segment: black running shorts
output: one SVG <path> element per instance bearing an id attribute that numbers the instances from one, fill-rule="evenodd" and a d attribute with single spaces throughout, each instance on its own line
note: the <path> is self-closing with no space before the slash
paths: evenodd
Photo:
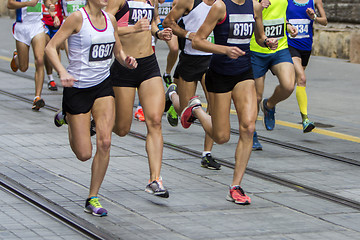
<path id="1" fill-rule="evenodd" d="M 110 77 L 113 87 L 131 87 L 138 88 L 143 81 L 150 79 L 154 77 L 161 77 L 159 66 L 156 58 L 155 54 L 149 55 L 151 56 L 136 59 L 138 64 L 137 68 L 133 69 L 129 69 L 121 65 L 118 61 L 114 61 L 110 69 Z"/>
<path id="2" fill-rule="evenodd" d="M 205 84 L 208 92 L 221 93 L 225 93 L 231 91 L 232 91 L 236 84 L 245 80 L 254 79 L 252 68 L 245 72 L 240 75 L 232 76 L 230 76 L 219 74 L 214 71 L 210 68 L 207 72 L 205 78 Z"/>
<path id="3" fill-rule="evenodd" d="M 288 48 L 291 55 L 291 57 L 297 57 L 301 58 L 302 62 L 302 66 L 305 67 L 308 65 L 309 59 L 311 55 L 311 51 L 300 50 L 289 45 Z"/>
<path id="4" fill-rule="evenodd" d="M 95 86 L 87 88 L 83 88 L 65 87 L 63 90 L 63 99 L 62 104 L 63 112 L 73 114 L 77 114 L 86 113 L 90 111 L 96 99 L 99 98 L 109 96 L 115 96 L 113 90 L 109 76 L 107 79 Z"/>
<path id="5" fill-rule="evenodd" d="M 188 82 L 201 81 L 202 77 L 206 72 L 208 68 L 210 63 L 211 55 L 189 55 L 182 52 L 181 52 L 179 56 L 179 60 L 176 68 L 175 71 L 184 81 Z"/>

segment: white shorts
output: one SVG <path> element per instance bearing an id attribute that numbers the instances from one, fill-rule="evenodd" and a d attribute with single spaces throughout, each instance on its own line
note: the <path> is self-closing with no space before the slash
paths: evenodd
<path id="1" fill-rule="evenodd" d="M 32 39 L 37 35 L 45 32 L 44 22 L 40 21 L 36 23 L 30 23 L 32 24 L 18 22 L 14 23 L 13 28 L 13 35 L 15 39 L 16 40 L 24 43 L 29 46 L 30 46 Z"/>

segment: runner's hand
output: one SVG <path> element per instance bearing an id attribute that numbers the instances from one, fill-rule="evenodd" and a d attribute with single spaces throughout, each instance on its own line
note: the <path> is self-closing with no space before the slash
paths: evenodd
<path id="1" fill-rule="evenodd" d="M 136 68 L 138 64 L 135 58 L 130 56 L 127 56 L 125 59 L 125 63 L 127 68 L 131 69 L 135 69 Z"/>
<path id="2" fill-rule="evenodd" d="M 60 74 L 60 80 L 63 87 L 73 87 L 74 82 L 79 81 L 75 79 L 72 75 L 67 72 L 66 72 L 62 74 Z"/>
<path id="3" fill-rule="evenodd" d="M 298 33 L 298 29 L 294 26 L 289 24 L 285 24 L 287 25 L 287 31 L 291 36 L 292 37 L 296 37 Z"/>
<path id="4" fill-rule="evenodd" d="M 158 33 L 159 39 L 166 41 L 170 41 L 172 37 L 172 29 L 170 28 L 165 28 L 165 29 L 161 31 Z"/>
<path id="5" fill-rule="evenodd" d="M 150 25 L 149 20 L 145 17 L 137 21 L 135 25 L 134 24 L 135 32 L 139 32 L 148 31 L 150 29 Z"/>
<path id="6" fill-rule="evenodd" d="M 241 48 L 235 47 L 228 47 L 226 53 L 227 56 L 232 59 L 236 59 L 241 56 L 245 55 L 245 52 L 240 49 Z"/>
<path id="7" fill-rule="evenodd" d="M 59 16 L 55 16 L 54 18 L 54 22 L 53 23 L 55 28 L 58 28 L 60 25 L 60 21 L 58 17 Z"/>
<path id="8" fill-rule="evenodd" d="M 315 18 L 315 12 L 312 8 L 308 8 L 307 7 L 306 12 L 310 18 L 310 19 L 314 20 Z"/>
<path id="9" fill-rule="evenodd" d="M 37 4 L 39 0 L 30 0 L 32 1 L 28 1 L 28 6 L 33 7 L 35 7 Z"/>
<path id="10" fill-rule="evenodd" d="M 278 46 L 278 40 L 275 38 L 269 38 L 266 40 L 266 44 L 268 48 L 272 50 L 276 50 Z"/>
<path id="11" fill-rule="evenodd" d="M 272 3 L 268 0 L 262 0 L 260 3 L 263 8 L 268 8 L 271 4 Z"/>

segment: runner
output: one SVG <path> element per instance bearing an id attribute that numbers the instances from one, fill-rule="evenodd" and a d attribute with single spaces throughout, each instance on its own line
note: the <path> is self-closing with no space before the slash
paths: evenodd
<path id="1" fill-rule="evenodd" d="M 298 35 L 293 39 L 288 33 L 288 40 L 289 50 L 294 64 L 296 76 L 296 96 L 302 118 L 303 132 L 305 133 L 310 132 L 315 128 L 315 124 L 308 119 L 307 110 L 308 102 L 307 104 L 306 83 L 306 79 L 305 70 L 308 64 L 311 53 L 313 41 L 313 23 L 316 22 L 324 26 L 327 26 L 327 20 L 323 5 L 322 0 L 295 0 L 291 1 L 288 1 L 287 13 L 287 18 L 290 23 L 298 29 Z M 316 16 L 315 9 L 317 9 L 321 16 Z"/>
<path id="2" fill-rule="evenodd" d="M 288 98 L 294 90 L 295 80 L 295 72 L 292 60 L 288 48 L 286 31 L 294 38 L 297 34 L 297 29 L 286 21 L 287 0 L 261 0 L 262 9 L 264 30 L 267 37 L 277 38 L 279 42 L 278 48 L 274 50 L 263 48 L 256 43 L 254 36 L 253 36 L 250 44 L 251 52 L 251 59 L 255 81 L 258 105 L 264 113 L 263 122 L 266 130 L 273 130 L 275 126 L 275 105 Z M 268 98 L 263 99 L 265 76 L 269 68 L 273 74 L 277 76 L 279 83 L 276 87 L 272 95 Z M 253 137 L 253 150 L 262 150 L 262 146 L 258 140 L 256 130 Z"/>
<path id="3" fill-rule="evenodd" d="M 15 72 L 18 70 L 25 73 L 28 69 L 29 63 L 29 55 L 30 45 L 32 46 L 35 60 L 35 97 L 33 103 L 32 109 L 36 111 L 45 106 L 45 102 L 41 97 L 44 79 L 44 60 L 45 38 L 45 31 L 44 24 L 42 21 L 42 0 L 8 0 L 7 7 L 16 10 L 16 21 L 13 25 L 12 33 L 16 42 L 16 49 L 13 53 L 13 57 L 9 67 Z M 46 5 L 50 6 L 50 0 L 46 0 Z"/>
<path id="4" fill-rule="evenodd" d="M 63 16 L 61 0 L 50 1 L 49 10 L 45 5 L 45 4 L 42 5 L 43 11 L 43 19 L 42 19 L 45 24 L 46 40 L 46 45 L 49 41 L 53 37 L 60 27 L 63 21 Z M 44 61 L 46 73 L 48 78 L 48 89 L 52 91 L 57 91 L 57 86 L 52 75 L 53 69 L 46 55 L 44 57 Z M 60 50 L 59 48 L 58 52 L 59 58 L 60 56 Z"/>
<path id="5" fill-rule="evenodd" d="M 192 42 L 193 47 L 199 50 L 213 53 L 208 71 L 205 79 L 211 106 L 211 116 L 207 114 L 201 107 L 201 103 L 198 97 L 194 97 L 189 101 L 188 106 L 182 113 L 181 120 L 183 127 L 188 128 L 197 117 L 204 129 L 214 140 L 217 143 L 222 144 L 228 142 L 230 138 L 230 111 L 231 101 L 232 99 L 238 116 L 239 126 L 239 132 L 240 136 L 235 153 L 235 168 L 232 182 L 226 199 L 237 204 L 250 204 L 251 200 L 240 187 L 251 152 L 252 138 L 257 114 L 255 85 L 250 56 L 250 39 L 254 32 L 256 40 L 260 46 L 272 49 L 276 49 L 277 45 L 277 40 L 273 38 L 270 39 L 265 36 L 262 21 L 261 5 L 255 0 L 217 0 L 213 5 L 204 22 L 197 32 Z M 215 44 L 208 41 L 207 38 L 213 30 L 215 40 Z"/>
<path id="6" fill-rule="evenodd" d="M 176 35 L 174 35 L 171 40 L 166 42 L 169 48 L 169 52 L 167 56 L 167 62 L 165 71 L 163 75 L 163 79 L 167 88 L 170 84 L 178 81 L 178 76 L 174 75 L 174 81 L 171 77 L 171 72 L 177 60 L 179 48 L 178 43 L 178 39 Z M 159 29 L 163 29 L 163 24 L 162 26 L 163 21 L 174 5 L 176 4 L 176 0 L 159 0 L 158 9 L 159 18 L 160 22 L 157 24 Z M 175 128 L 178 124 L 178 115 L 173 106 L 171 105 L 169 109 L 166 114 L 169 124 Z"/>
<path id="7" fill-rule="evenodd" d="M 46 48 L 46 53 L 52 64 L 59 74 L 61 82 L 64 88 L 63 95 L 63 109 L 56 114 L 54 119 L 56 126 L 60 126 L 68 122 L 69 139 L 70 145 L 77 158 L 81 161 L 88 161 L 92 156 L 92 144 L 89 130 L 92 115 L 96 124 L 96 152 L 93 158 L 89 194 L 85 204 L 85 212 L 91 213 L 95 216 L 107 216 L 107 210 L 99 203 L 98 192 L 105 176 L 109 161 L 112 130 L 115 118 L 115 107 L 114 94 L 109 76 L 109 71 L 113 51 L 117 61 L 129 68 L 135 68 L 137 64 L 135 59 L 125 55 L 118 37 L 115 18 L 100 10 L 107 5 L 107 0 L 88 0 L 86 6 L 71 14 L 55 36 L 51 39 Z M 69 67 L 65 69 L 57 55 L 57 50 L 67 38 L 69 45 Z"/>
<path id="8" fill-rule="evenodd" d="M 178 85 L 174 84 L 170 85 L 166 93 L 167 105 L 168 106 L 172 103 L 177 113 L 180 114 L 186 106 L 191 97 L 194 96 L 196 91 L 198 82 L 200 82 L 203 88 L 205 95 L 208 101 L 208 93 L 205 86 L 205 73 L 208 68 L 212 54 L 193 49 L 191 45 L 196 32 L 204 21 L 214 1 L 215 0 L 177 0 L 176 4 L 165 19 L 163 23 L 166 26 L 171 27 L 175 35 L 185 42 L 184 48 L 181 51 L 178 64 L 175 71 L 179 76 Z M 204 150 L 202 154 L 201 166 L 207 168 L 217 170 L 221 169 L 221 165 L 212 158 L 211 153 L 213 145 L 213 141 L 209 135 L 205 133 Z M 208 110 L 210 111 L 211 105 L 208 103 Z M 181 28 L 178 23 L 181 17 Z"/>
<path id="9" fill-rule="evenodd" d="M 154 10 L 153 3 L 145 0 L 126 1 L 124 0 L 110 0 L 106 11 L 116 16 L 118 27 L 118 32 L 121 37 L 121 43 L 126 53 L 137 58 L 138 68 L 135 70 L 128 70 L 115 61 L 111 67 L 111 78 L 115 94 L 116 114 L 114 132 L 120 136 L 124 136 L 129 133 L 132 121 L 132 115 L 136 89 L 138 89 L 138 93 L 139 99 L 143 108 L 147 130 L 146 145 L 150 174 L 149 184 L 146 186 L 145 191 L 160 197 L 169 198 L 169 191 L 163 186 L 162 179 L 160 175 L 162 161 L 163 147 L 163 138 L 162 134 L 161 121 L 164 108 L 164 89 L 158 64 L 152 46 L 152 35 L 162 40 L 170 40 L 172 35 L 171 29 L 167 28 L 163 30 L 159 30 L 154 20 Z"/>

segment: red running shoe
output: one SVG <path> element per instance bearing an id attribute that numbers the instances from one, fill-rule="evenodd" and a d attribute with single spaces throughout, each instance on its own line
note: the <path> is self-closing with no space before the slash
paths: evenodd
<path id="1" fill-rule="evenodd" d="M 193 115 L 192 110 L 196 107 L 202 106 L 201 105 L 201 100 L 200 102 L 199 96 L 195 96 L 190 99 L 187 107 L 182 111 L 181 116 L 181 123 L 184 128 L 189 128 L 191 125 L 197 118 Z"/>
<path id="2" fill-rule="evenodd" d="M 17 72 L 18 71 L 18 67 L 15 61 L 15 59 L 17 56 L 17 52 L 18 51 L 14 50 L 13 55 L 13 57 L 11 61 L 10 66 L 13 72 Z"/>
<path id="3" fill-rule="evenodd" d="M 226 196 L 226 200 L 231 201 L 237 203 L 235 204 L 247 205 L 251 203 L 251 198 L 245 194 L 245 193 L 241 187 L 239 186 L 233 186 L 232 188 L 231 186 L 228 195 Z"/>
<path id="4" fill-rule="evenodd" d="M 142 107 L 140 108 L 139 108 L 135 111 L 134 118 L 137 120 L 142 122 L 146 120 L 145 119 Z"/>

